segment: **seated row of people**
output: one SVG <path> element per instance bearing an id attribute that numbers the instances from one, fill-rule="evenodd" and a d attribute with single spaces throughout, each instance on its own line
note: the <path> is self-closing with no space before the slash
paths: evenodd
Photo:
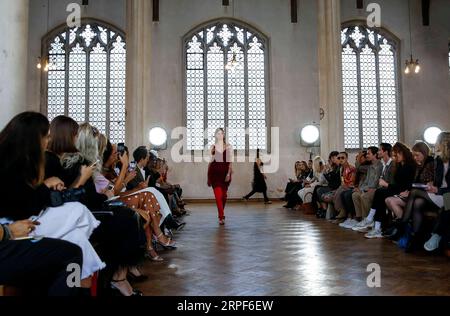
<path id="1" fill-rule="evenodd" d="M 432 156 L 430 147 L 424 142 L 417 142 L 411 149 L 399 142 L 393 146 L 389 144 L 381 144 L 379 148 L 371 147 L 357 155 L 356 168 L 349 164 L 347 153 L 334 152 L 330 154 L 327 166 L 319 156 L 314 160 L 312 177 L 300 181 L 298 185 L 299 209 L 314 207 L 318 218 L 327 217 L 343 228 L 363 233 L 367 239 L 388 238 L 395 241 L 399 246 L 407 251 L 423 248 L 429 251 L 437 250 L 450 237 L 449 206 L 444 204 L 444 195 L 450 194 L 450 174 L 449 170 L 450 150 L 450 133 L 443 132 L 439 137 L 436 146 L 436 156 Z M 435 228 L 431 231 L 425 229 L 424 219 L 427 212 L 434 212 L 438 217 Z"/>
<path id="2" fill-rule="evenodd" d="M 156 253 L 155 244 L 167 249 L 176 249 L 176 243 L 164 233 L 179 228 L 180 224 L 174 220 L 169 206 L 162 193 L 139 179 L 136 170 L 131 170 L 127 153 L 117 153 L 117 146 L 113 145 L 94 127 L 87 123 L 80 126 L 72 119 L 64 116 L 56 117 L 50 125 L 47 118 L 39 113 L 28 112 L 17 115 L 0 134 L 0 176 L 3 180 L 0 185 L 0 190 L 4 195 L 4 200 L 0 207 L 1 229 L 0 284 L 19 286 L 27 285 L 25 277 L 48 262 L 49 268 L 42 271 L 55 274 L 44 279 L 53 284 L 48 293 L 55 294 L 54 288 L 62 295 L 77 292 L 61 283 L 62 276 L 67 275 L 63 266 L 68 261 L 79 264 L 81 271 L 81 288 L 89 289 L 92 284 L 92 276 L 101 271 L 107 281 L 106 287 L 123 296 L 139 296 L 143 294 L 131 286 L 130 281 L 141 281 L 147 279 L 138 268 L 145 256 L 154 261 L 164 260 Z M 16 233 L 14 227 L 21 227 L 27 223 L 30 231 Z M 19 258 L 24 262 L 22 266 L 16 263 Z M 61 265 L 51 263 L 59 258 Z M 119 172 L 115 174 L 116 165 L 120 166 Z M 29 241 L 18 241 L 24 237 Z M 14 250 L 22 250 L 18 255 Z M 62 249 L 54 250 L 57 245 Z M 23 272 L 28 267 L 29 272 Z"/>

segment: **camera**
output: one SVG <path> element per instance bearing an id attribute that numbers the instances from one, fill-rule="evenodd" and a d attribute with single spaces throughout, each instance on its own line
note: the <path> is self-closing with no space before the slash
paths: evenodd
<path id="1" fill-rule="evenodd" d="M 59 207 L 65 204 L 65 203 L 74 202 L 80 202 L 84 197 L 86 193 L 85 188 L 80 188 L 82 189 L 71 189 L 60 192 L 61 191 L 52 191 L 50 194 L 50 207 Z"/>

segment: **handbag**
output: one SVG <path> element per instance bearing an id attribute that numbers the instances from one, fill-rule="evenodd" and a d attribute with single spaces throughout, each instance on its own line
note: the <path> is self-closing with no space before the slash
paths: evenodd
<path id="1" fill-rule="evenodd" d="M 80 202 L 85 196 L 86 192 L 84 188 L 80 188 L 82 189 L 71 189 L 60 192 L 61 191 L 51 191 L 50 194 L 50 207 L 56 208 L 70 202 Z"/>

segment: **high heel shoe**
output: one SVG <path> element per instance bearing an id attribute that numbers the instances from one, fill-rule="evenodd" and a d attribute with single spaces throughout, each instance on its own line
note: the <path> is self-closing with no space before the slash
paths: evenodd
<path id="1" fill-rule="evenodd" d="M 156 237 L 156 243 L 161 246 L 165 249 L 169 249 L 172 250 L 176 249 L 176 243 L 170 238 L 167 239 L 169 240 L 165 243 L 159 240 L 163 235 L 163 233 L 160 234 L 160 235 Z"/>
<path id="2" fill-rule="evenodd" d="M 128 295 L 123 294 L 121 290 L 115 285 L 114 284 L 114 283 L 118 283 L 128 281 L 125 279 L 123 280 L 112 280 L 111 285 L 111 291 L 112 289 L 114 293 L 120 296 L 126 296 Z M 143 293 L 141 291 L 134 289 L 133 288 L 132 293 L 130 296 L 138 296 L 142 297 L 143 295 Z"/>
<path id="3" fill-rule="evenodd" d="M 140 274 L 141 275 L 136 275 L 130 271 L 128 272 L 127 277 L 131 282 L 136 283 L 144 282 L 144 281 L 148 280 L 148 276 L 144 275 L 138 270 L 137 270 Z"/>
<path id="4" fill-rule="evenodd" d="M 144 256 L 148 259 L 154 262 L 163 262 L 164 260 L 161 256 L 157 255 L 156 256 L 152 255 L 152 250 L 154 253 L 154 249 L 153 248 L 149 248 Z"/>

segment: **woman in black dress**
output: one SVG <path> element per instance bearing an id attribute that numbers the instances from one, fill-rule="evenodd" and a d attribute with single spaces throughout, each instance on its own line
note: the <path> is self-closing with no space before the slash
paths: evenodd
<path id="1" fill-rule="evenodd" d="M 264 164 L 263 163 L 259 157 L 259 152 L 258 150 L 258 155 L 256 160 L 254 164 L 254 180 L 252 184 L 252 191 L 247 195 L 242 198 L 247 201 L 255 194 L 258 193 L 262 193 L 264 197 L 264 200 L 265 204 L 271 204 L 271 202 L 268 197 L 267 194 L 267 190 L 266 177 L 261 170 Z"/>

